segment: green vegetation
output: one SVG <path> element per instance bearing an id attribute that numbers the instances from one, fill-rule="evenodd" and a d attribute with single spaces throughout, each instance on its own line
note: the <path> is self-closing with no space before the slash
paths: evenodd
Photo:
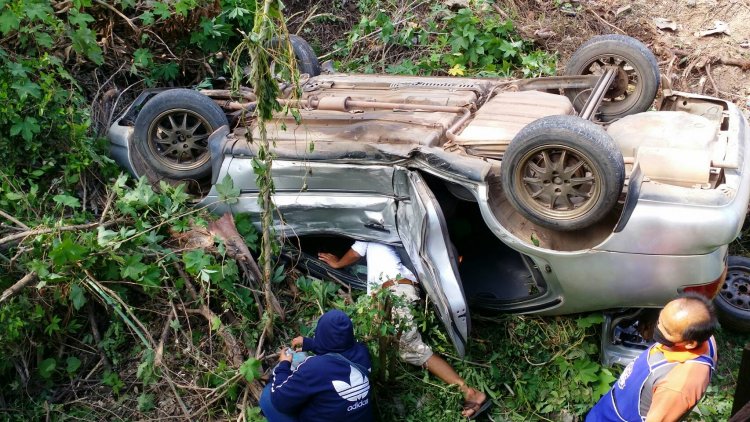
<path id="1" fill-rule="evenodd" d="M 156 190 L 144 179 L 130 180 L 110 161 L 101 133 L 133 92 L 150 86 L 211 84 L 222 76 L 233 75 L 252 58 L 252 79 L 266 89 L 263 112 L 271 111 L 277 87 L 269 82 L 263 39 L 284 28 L 279 3 L 271 2 L 270 14 L 256 14 L 256 0 L 113 0 L 0 0 L 0 292 L 14 293 L 0 300 L 0 412 L 7 420 L 144 419 L 168 415 L 196 419 L 208 418 L 262 420 L 254 406 L 260 376 L 274 363 L 273 353 L 298 333 L 310 334 L 310 323 L 326 308 L 344 308 L 354 319 L 358 335 L 367 341 L 375 358 L 376 402 L 381 420 L 457 420 L 461 394 L 429 377 L 426 372 L 399 362 L 392 344 L 398 326 L 387 322 L 388 297 L 353 296 L 338 284 L 312 279 L 287 266 L 275 255 L 264 261 L 266 285 L 278 301 L 279 312 L 261 284 L 208 229 L 216 217 L 194 206 L 184 187 L 161 184 Z M 495 420 L 555 420 L 584 413 L 618 374 L 598 364 L 597 315 L 561 318 L 474 315 L 474 334 L 467 359 L 451 357 L 453 349 L 428 305 L 416 313 L 435 350 L 447 356 L 469 382 L 487 391 L 496 403 L 491 412 Z M 485 1 L 456 11 L 431 2 L 414 2 L 408 7 L 387 0 L 358 0 L 358 16 L 346 38 L 336 42 L 331 56 L 341 69 L 375 72 L 477 76 L 534 76 L 554 73 L 555 58 L 521 39 L 510 21 Z M 726 418 L 735 381 L 738 350 L 749 338 L 722 335 L 722 361 L 715 383 L 699 409 L 706 418 Z M 236 227 L 252 252 L 279 248 L 272 238 L 263 238 L 246 216 L 236 216 Z M 311 26 L 323 20 L 340 21 L 331 12 L 309 20 L 300 33 L 314 35 Z M 225 202 L 236 200 L 237 191 L 227 179 L 219 188 Z M 270 154 L 256 163 L 258 177 L 266 176 Z"/>
<path id="2" fill-rule="evenodd" d="M 512 21 L 496 11 L 490 2 L 478 1 L 472 7 L 452 10 L 438 2 L 405 5 L 397 2 L 373 1 L 361 0 L 358 7 L 362 14 L 360 21 L 350 32 L 347 39 L 336 43 L 334 51 L 337 62 L 343 70 L 361 71 L 367 73 L 382 72 L 415 75 L 437 75 L 504 77 L 520 74 L 529 77 L 555 74 L 555 57 L 538 50 L 517 35 Z"/>

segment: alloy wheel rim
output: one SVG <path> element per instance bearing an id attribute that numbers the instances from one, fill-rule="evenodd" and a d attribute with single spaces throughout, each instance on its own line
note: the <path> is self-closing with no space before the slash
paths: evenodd
<path id="1" fill-rule="evenodd" d="M 161 163 L 170 168 L 183 171 L 197 168 L 209 161 L 208 146 L 208 138 L 213 129 L 204 117 L 194 111 L 183 109 L 173 109 L 160 114 L 152 123 L 149 128 L 149 147 L 153 154 Z"/>
<path id="2" fill-rule="evenodd" d="M 602 175 L 595 171 L 592 160 L 576 148 L 560 145 L 547 145 L 529 151 L 520 161 L 516 171 L 515 179 L 521 200 L 537 213 L 552 219 L 559 220 L 579 218 L 590 211 L 600 199 L 603 182 Z"/>

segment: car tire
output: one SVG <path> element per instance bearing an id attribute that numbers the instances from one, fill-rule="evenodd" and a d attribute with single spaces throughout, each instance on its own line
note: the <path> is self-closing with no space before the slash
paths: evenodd
<path id="1" fill-rule="evenodd" d="M 602 219 L 616 204 L 623 187 L 625 170 L 623 158 L 612 139 L 601 126 L 579 117 L 562 115 L 544 117 L 529 124 L 516 135 L 505 152 L 501 166 L 501 178 L 505 194 L 508 200 L 519 213 L 535 224 L 555 230 L 570 231 L 587 227 Z"/>
<path id="2" fill-rule="evenodd" d="M 196 91 L 188 89 L 172 89 L 162 92 L 150 99 L 143 107 L 136 118 L 132 145 L 140 155 L 150 170 L 162 177 L 177 180 L 193 180 L 200 181 L 211 176 L 211 164 L 208 139 L 212 132 L 224 125 L 228 124 L 226 116 L 221 108 L 208 97 Z"/>
<path id="3" fill-rule="evenodd" d="M 750 258 L 739 256 L 730 256 L 728 259 L 728 269 L 726 279 L 714 301 L 722 326 L 733 331 L 741 333 L 750 333 Z"/>
<path id="4" fill-rule="evenodd" d="M 298 70 L 300 74 L 308 74 L 310 77 L 317 76 L 321 73 L 321 68 L 315 52 L 306 40 L 299 36 L 289 34 L 289 42 L 295 55 Z M 270 42 L 270 46 L 273 48 L 279 48 L 283 46 L 281 38 L 274 37 Z"/>
<path id="5" fill-rule="evenodd" d="M 574 52 L 565 69 L 565 75 L 579 75 L 602 74 L 604 64 L 617 65 L 620 69 L 612 85 L 602 101 L 597 114 L 599 121 L 610 122 L 629 115 L 645 111 L 651 107 L 656 96 L 660 80 L 660 74 L 657 61 L 653 53 L 642 43 L 634 38 L 622 35 L 613 34 L 594 37 L 585 43 Z M 575 109 L 581 111 L 591 89 L 566 89 L 565 93 L 574 105 Z"/>

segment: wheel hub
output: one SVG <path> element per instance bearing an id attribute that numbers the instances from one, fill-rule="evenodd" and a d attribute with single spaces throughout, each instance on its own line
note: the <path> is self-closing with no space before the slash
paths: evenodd
<path id="1" fill-rule="evenodd" d="M 628 88 L 629 84 L 629 77 L 625 70 L 624 71 L 621 67 L 617 72 L 614 80 L 607 92 L 607 98 L 616 98 L 621 96 L 627 93 Z"/>
<path id="2" fill-rule="evenodd" d="M 743 272 L 735 271 L 730 270 L 726 280 L 720 292 L 720 294 L 726 301 L 728 303 L 735 307 L 745 311 L 750 310 L 750 275 Z"/>
<path id="3" fill-rule="evenodd" d="M 573 218 L 587 212 L 594 201 L 590 200 L 598 191 L 599 180 L 591 174 L 588 161 L 578 151 L 564 147 L 552 147 L 533 151 L 522 160 L 518 170 L 524 185 L 523 193 L 528 204 L 542 213 L 559 218 Z"/>
<path id="4" fill-rule="evenodd" d="M 183 170 L 199 167 L 209 159 L 207 139 L 212 130 L 211 126 L 201 115 L 189 110 L 175 109 L 162 114 L 153 122 L 149 131 L 150 137 L 149 146 L 159 160 L 166 165 L 174 169 Z"/>

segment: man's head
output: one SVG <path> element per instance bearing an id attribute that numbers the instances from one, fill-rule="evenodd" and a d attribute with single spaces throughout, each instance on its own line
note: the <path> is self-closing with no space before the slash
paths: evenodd
<path id="1" fill-rule="evenodd" d="M 352 320 L 345 313 L 339 310 L 332 310 L 327 312 L 319 318 L 315 332 L 312 350 L 318 354 L 322 354 L 332 352 L 342 352 L 354 346 L 355 343 Z"/>
<path id="2" fill-rule="evenodd" d="M 686 293 L 667 303 L 660 313 L 654 335 L 656 341 L 668 347 L 678 349 L 694 349 L 710 338 L 718 327 L 718 322 L 712 302 L 703 295 L 692 293 Z"/>

